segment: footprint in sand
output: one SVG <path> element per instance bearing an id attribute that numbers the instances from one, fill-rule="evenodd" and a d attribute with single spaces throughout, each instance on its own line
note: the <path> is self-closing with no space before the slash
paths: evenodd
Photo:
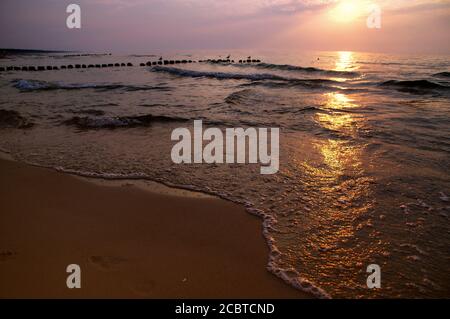
<path id="1" fill-rule="evenodd" d="M 0 262 L 4 262 L 8 260 L 13 259 L 17 254 L 16 252 L 9 250 L 0 250 Z"/>
<path id="2" fill-rule="evenodd" d="M 112 270 L 118 266 L 122 263 L 126 261 L 126 259 L 121 257 L 109 256 L 90 256 L 88 259 L 89 263 L 90 263 L 99 268 L 102 270 Z"/>
<path id="3" fill-rule="evenodd" d="M 133 292 L 137 294 L 139 296 L 145 297 L 149 297 L 153 295 L 153 292 L 156 286 L 156 282 L 153 280 L 147 280 L 137 284 L 132 288 Z"/>

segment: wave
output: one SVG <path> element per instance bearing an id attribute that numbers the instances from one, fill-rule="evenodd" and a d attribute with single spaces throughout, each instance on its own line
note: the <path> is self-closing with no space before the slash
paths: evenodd
<path id="1" fill-rule="evenodd" d="M 261 80 L 287 81 L 295 80 L 295 79 L 279 76 L 271 74 L 250 74 L 219 72 L 198 71 L 192 70 L 182 69 L 170 67 L 155 66 L 150 71 L 156 72 L 160 72 L 167 73 L 175 75 L 182 77 L 201 78 L 212 78 L 221 80 L 223 79 L 246 80 L 256 81 Z"/>
<path id="2" fill-rule="evenodd" d="M 439 84 L 431 81 L 425 80 L 409 80 L 405 81 L 395 80 L 389 80 L 381 83 L 380 82 L 380 86 L 391 87 L 401 91 L 412 93 L 426 93 L 432 91 L 450 91 L 450 86 Z"/>
<path id="3" fill-rule="evenodd" d="M 234 92 L 228 95 L 224 100 L 227 104 L 238 105 L 242 104 L 244 101 L 248 99 L 248 96 L 252 94 L 252 90 L 246 89 L 240 91 Z"/>
<path id="4" fill-rule="evenodd" d="M 76 127 L 80 129 L 100 129 L 104 128 L 111 129 L 120 128 L 143 127 L 149 126 L 153 123 L 158 122 L 183 122 L 187 121 L 186 119 L 174 117 L 164 116 L 154 116 L 149 114 L 147 115 L 132 116 L 114 117 L 88 117 L 90 116 L 83 117 L 75 116 L 63 122 L 63 124 Z"/>
<path id="5" fill-rule="evenodd" d="M 77 83 L 71 84 L 52 82 L 43 81 L 37 80 L 26 80 L 22 79 L 13 81 L 13 86 L 23 92 L 35 91 L 58 90 L 70 90 L 91 89 L 95 89 L 104 91 L 121 89 L 127 91 L 154 90 L 167 91 L 172 89 L 166 86 L 138 86 L 118 84 L 108 84 L 86 83 Z"/>
<path id="6" fill-rule="evenodd" d="M 221 80 L 229 79 L 240 80 L 249 80 L 253 83 L 243 84 L 243 86 L 252 85 L 261 85 L 276 88 L 298 87 L 296 86 L 311 88 L 330 88 L 328 85 L 339 84 L 339 82 L 327 79 L 301 79 L 278 76 L 279 75 L 260 73 L 254 74 L 250 74 L 218 72 L 199 71 L 182 69 L 169 67 L 154 67 L 150 71 L 168 73 L 182 77 L 203 78 L 211 78 Z"/>
<path id="7" fill-rule="evenodd" d="M 377 65 L 412 65 L 407 63 L 393 62 L 378 62 L 360 61 L 355 62 L 359 64 Z"/>
<path id="8" fill-rule="evenodd" d="M 268 81 L 254 81 L 250 83 L 240 85 L 241 87 L 258 86 L 262 86 L 270 88 L 292 88 L 299 87 L 311 89 L 319 89 L 334 90 L 339 89 L 339 82 L 331 80 L 325 79 L 293 79 L 291 80 L 282 82 Z"/>
<path id="9" fill-rule="evenodd" d="M 450 72 L 440 72 L 432 75 L 435 77 L 448 78 L 450 78 Z"/>
<path id="10" fill-rule="evenodd" d="M 71 112 L 75 114 L 85 114 L 97 116 L 101 116 L 105 115 L 105 112 L 103 110 L 89 109 L 85 109 L 83 110 L 72 110 Z"/>
<path id="11" fill-rule="evenodd" d="M 12 110 L 6 110 L 0 109 L 0 128 L 16 128 L 25 129 L 30 128 L 34 126 L 34 123 L 31 122 L 27 119 L 22 116 L 19 112 Z"/>
<path id="12" fill-rule="evenodd" d="M 281 65 L 277 64 L 263 63 L 253 65 L 241 64 L 235 64 L 235 66 L 244 67 L 253 67 L 272 70 L 291 71 L 301 72 L 306 73 L 315 73 L 329 76 L 346 77 L 356 77 L 360 75 L 358 72 L 346 71 L 326 70 L 318 68 L 312 67 L 304 67 L 286 64 Z"/>

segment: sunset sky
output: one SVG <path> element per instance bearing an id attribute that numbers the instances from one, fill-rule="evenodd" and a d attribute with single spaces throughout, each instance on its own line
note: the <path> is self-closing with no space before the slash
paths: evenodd
<path id="1" fill-rule="evenodd" d="M 172 50 L 218 49 L 248 49 L 343 50 L 397 53 L 450 53 L 450 0 L 248 0 L 37 0 L 0 0 L 0 47 L 8 48 L 105 51 L 127 53 Z M 66 6 L 71 3 L 80 4 L 82 11 L 82 29 L 72 31 L 66 27 Z M 378 4 L 382 11 L 382 29 L 369 29 L 366 25 L 370 4 Z"/>

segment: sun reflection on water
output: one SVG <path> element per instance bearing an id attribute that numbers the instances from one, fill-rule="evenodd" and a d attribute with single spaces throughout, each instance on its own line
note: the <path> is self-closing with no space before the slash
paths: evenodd
<path id="1" fill-rule="evenodd" d="M 339 52 L 338 53 L 338 58 L 335 64 L 335 70 L 338 71 L 350 71 L 354 69 L 354 56 L 353 52 L 347 51 L 341 51 Z"/>
<path id="2" fill-rule="evenodd" d="M 346 168 L 354 169 L 361 165 L 361 149 L 357 147 L 349 145 L 344 141 L 330 139 L 322 143 L 316 144 L 320 152 L 323 157 L 323 161 L 327 166 L 330 170 L 328 171 L 337 178 L 345 173 Z"/>
<path id="3" fill-rule="evenodd" d="M 316 113 L 316 119 L 317 123 L 324 128 L 341 136 L 357 137 L 360 130 L 364 127 L 365 119 L 361 116 L 350 112 L 351 109 L 359 108 L 359 106 L 355 101 L 344 94 L 343 93 L 332 93 L 328 93 L 324 95 L 325 103 L 323 107 L 327 112 Z"/>
<path id="4" fill-rule="evenodd" d="M 314 120 L 323 129 L 321 136 L 312 140 L 309 149 L 310 155 L 298 162 L 298 168 L 307 176 L 303 180 L 307 182 L 307 187 L 312 191 L 307 193 L 308 204 L 311 208 L 312 213 L 301 219 L 301 232 L 308 239 L 301 243 L 305 249 L 301 251 L 305 261 L 317 261 L 318 265 L 314 270 L 303 271 L 308 274 L 312 274 L 311 278 L 327 278 L 327 280 L 319 281 L 319 285 L 326 286 L 333 277 L 342 284 L 353 289 L 359 289 L 364 282 L 359 282 L 357 274 L 374 255 L 381 255 L 384 250 L 383 245 L 376 236 L 372 226 L 371 212 L 374 208 L 373 193 L 373 178 L 367 174 L 367 163 L 365 157 L 365 145 L 358 136 L 365 127 L 367 119 L 359 111 L 363 97 L 356 95 L 351 96 L 341 93 L 333 92 L 322 95 L 323 101 L 320 112 L 316 113 Z M 342 60 L 350 60 L 349 55 L 343 55 Z"/>
<path id="5" fill-rule="evenodd" d="M 327 93 L 323 96 L 325 96 L 327 100 L 326 107 L 332 109 L 337 109 L 354 108 L 358 106 L 354 101 L 354 100 L 348 97 L 347 95 L 340 93 L 332 92 L 334 93 Z"/>

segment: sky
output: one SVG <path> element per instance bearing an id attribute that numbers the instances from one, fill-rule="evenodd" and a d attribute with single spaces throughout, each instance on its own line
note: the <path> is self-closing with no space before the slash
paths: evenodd
<path id="1" fill-rule="evenodd" d="M 395 53 L 439 53 L 450 54 L 450 0 L 158 0 L 0 0 L 0 48 L 11 48 L 59 50 L 76 50 L 93 52 L 144 53 L 157 51 L 241 49 L 288 50 L 353 51 Z M 81 7 L 81 29 L 69 29 L 66 25 L 66 7 L 73 2 Z M 381 28 L 368 28 L 366 21 L 375 3 L 381 10 Z"/>

